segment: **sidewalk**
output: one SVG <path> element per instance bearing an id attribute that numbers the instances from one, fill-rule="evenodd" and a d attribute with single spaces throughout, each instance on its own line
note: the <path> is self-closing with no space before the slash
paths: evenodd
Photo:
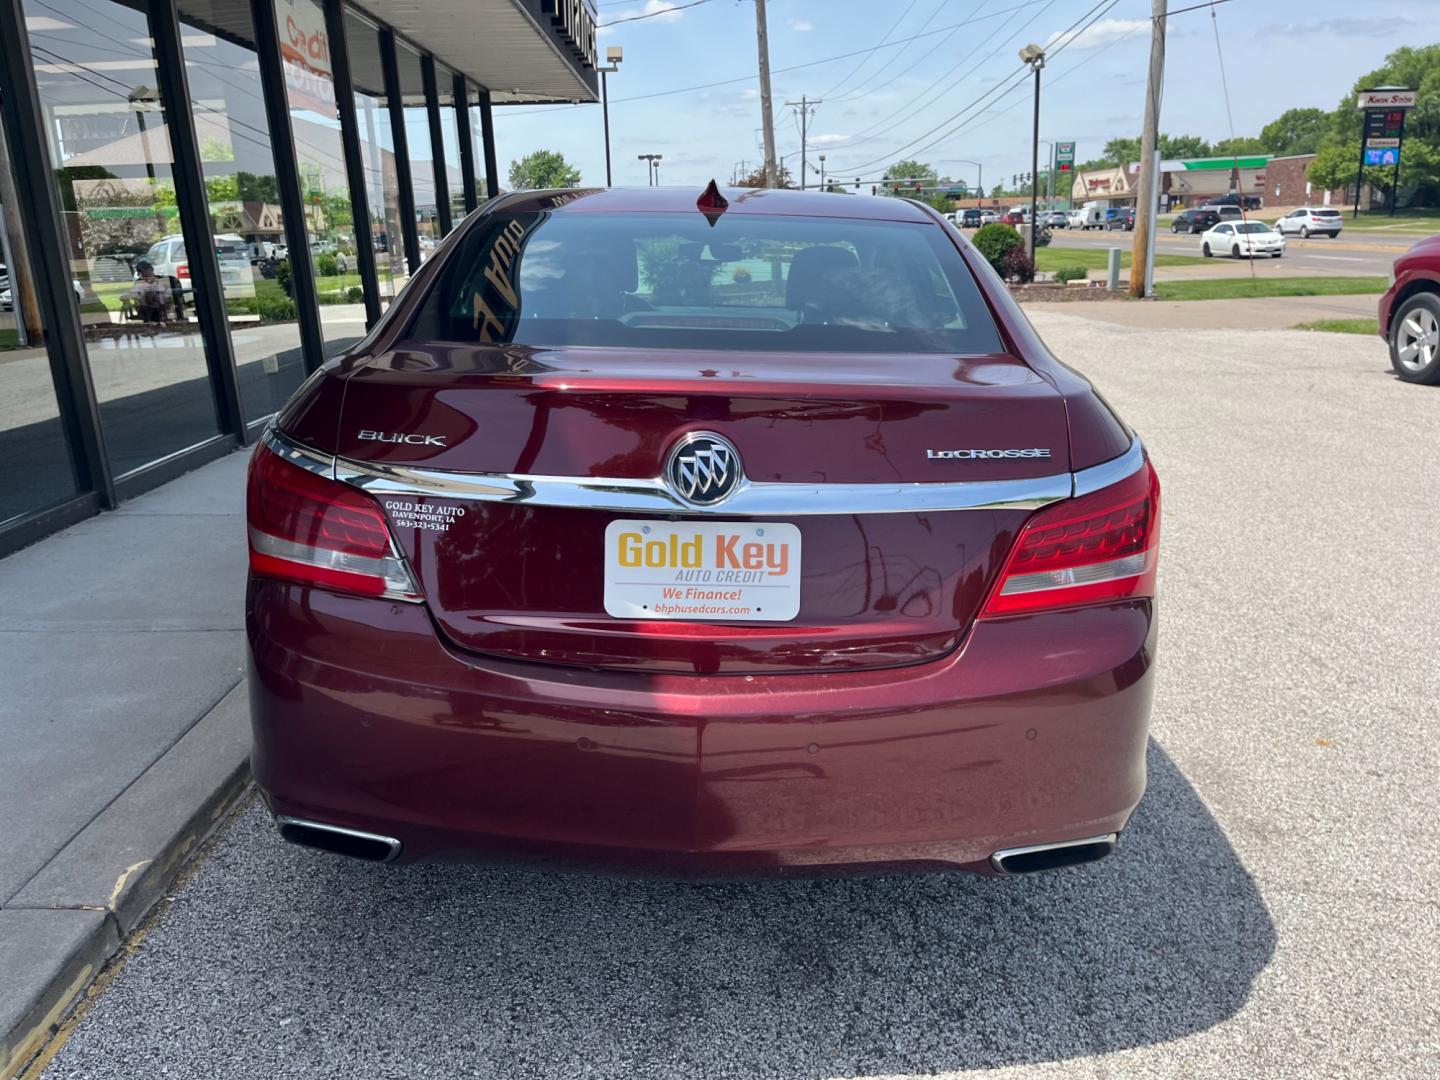
<path id="1" fill-rule="evenodd" d="M 1076 316 L 1120 326 L 1153 329 L 1289 329 L 1300 323 L 1328 319 L 1376 318 L 1379 296 L 1362 295 L 1244 298 L 1222 300 L 1168 301 L 1026 302 L 1023 309 L 1027 312 L 1050 312 Z M 1377 336 L 1373 340 L 1378 350 L 1385 347 Z"/>
<path id="2" fill-rule="evenodd" d="M 248 783 L 249 728 L 243 677 L 244 473 L 248 455 L 239 451 L 144 496 L 0 561 L 0 819 L 0 997 L 0 1077 L 9 1077 L 38 1050 L 62 1016 L 167 887 L 180 865 Z"/>

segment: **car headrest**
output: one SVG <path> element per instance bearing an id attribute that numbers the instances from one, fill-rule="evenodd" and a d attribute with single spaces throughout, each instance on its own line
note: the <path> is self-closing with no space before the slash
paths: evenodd
<path id="1" fill-rule="evenodd" d="M 792 259 L 786 286 L 786 306 L 797 311 L 812 306 L 826 306 L 827 297 L 833 295 L 838 279 L 859 270 L 859 260 L 850 249 L 830 246 L 812 246 L 796 252 Z"/>

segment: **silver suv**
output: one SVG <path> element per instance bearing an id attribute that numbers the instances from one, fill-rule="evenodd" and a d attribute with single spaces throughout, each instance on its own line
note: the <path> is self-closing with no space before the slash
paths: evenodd
<path id="1" fill-rule="evenodd" d="M 1339 235 L 1343 227 L 1343 215 L 1338 209 L 1305 207 L 1294 210 L 1275 222 L 1275 229 L 1283 235 L 1296 234 L 1305 239 L 1314 233 L 1334 237 Z"/>

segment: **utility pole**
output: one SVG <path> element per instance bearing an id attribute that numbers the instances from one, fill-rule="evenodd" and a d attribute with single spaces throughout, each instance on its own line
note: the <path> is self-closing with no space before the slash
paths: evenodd
<path id="1" fill-rule="evenodd" d="M 801 146 L 800 150 L 801 158 L 800 172 L 801 180 L 800 187 L 803 191 L 808 185 L 807 166 L 807 148 L 808 120 L 816 105 L 823 103 L 822 101 L 810 101 L 803 95 L 799 102 L 785 102 L 786 107 L 796 108 L 800 119 L 801 139 Z"/>
<path id="2" fill-rule="evenodd" d="M 778 187 L 779 181 L 775 153 L 775 143 L 770 76 L 765 0 L 755 0 L 761 109 L 762 115 L 765 182 L 767 187 Z"/>
<path id="3" fill-rule="evenodd" d="M 1041 73 L 1044 67 L 1046 55 L 1041 47 L 1032 43 L 1020 49 L 1020 60 L 1032 68 L 1034 77 L 1034 92 L 1032 142 L 1032 166 L 1029 177 L 1030 197 L 1030 209 L 1028 235 L 1028 251 L 1032 265 L 1035 257 L 1035 241 L 1037 225 L 1038 183 L 1038 157 L 1040 110 Z"/>
<path id="4" fill-rule="evenodd" d="M 1132 297 L 1142 298 L 1151 292 L 1154 221 L 1158 199 L 1159 177 L 1156 161 L 1159 121 L 1159 103 L 1163 82 L 1166 22 L 1169 0 L 1152 0 L 1152 36 L 1143 130 L 1138 193 L 1129 292 Z"/>

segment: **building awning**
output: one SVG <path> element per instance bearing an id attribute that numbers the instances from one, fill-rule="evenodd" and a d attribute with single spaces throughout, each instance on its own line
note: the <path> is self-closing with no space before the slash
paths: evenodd
<path id="1" fill-rule="evenodd" d="M 592 0 L 361 0 L 360 7 L 436 57 L 443 64 L 491 91 L 494 103 L 565 102 L 598 102 L 595 44 L 595 11 Z"/>

